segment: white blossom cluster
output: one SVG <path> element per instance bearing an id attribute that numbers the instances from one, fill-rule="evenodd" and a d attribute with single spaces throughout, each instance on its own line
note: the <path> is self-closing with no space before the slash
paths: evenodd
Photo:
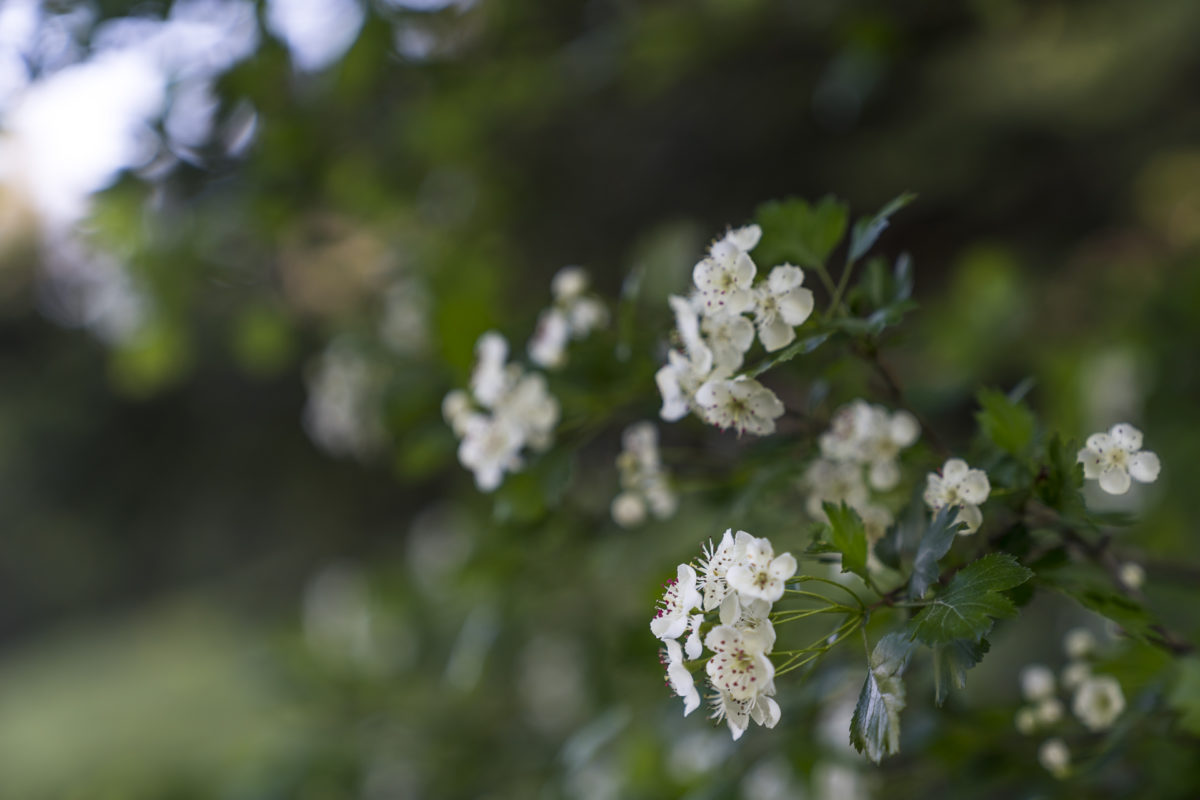
<path id="1" fill-rule="evenodd" d="M 1070 707 L 1075 717 L 1092 733 L 1110 729 L 1125 708 L 1125 700 L 1119 681 L 1110 675 L 1093 675 L 1090 661 L 1096 654 L 1098 645 L 1095 637 L 1088 629 L 1076 628 L 1068 632 L 1064 639 L 1064 649 L 1069 659 L 1056 682 L 1054 674 L 1048 667 L 1038 664 L 1030 665 L 1023 669 L 1020 676 L 1022 693 L 1028 704 L 1017 710 L 1016 725 L 1021 734 L 1030 735 L 1059 725 L 1064 719 L 1064 705 L 1058 697 L 1058 686 L 1073 694 Z M 1066 777 L 1070 767 L 1070 752 L 1062 738 L 1053 737 L 1043 742 L 1039 749 L 1038 759 L 1046 769 L 1059 778 Z"/>
<path id="2" fill-rule="evenodd" d="M 666 519 L 674 514 L 678 505 L 678 499 L 670 484 L 668 473 L 662 465 L 659 452 L 657 431 L 652 423 L 643 421 L 630 426 L 622 434 L 623 449 L 616 461 L 622 490 L 613 500 L 610 511 L 615 522 L 626 528 L 637 526 L 645 520 L 648 512 L 658 519 Z"/>
<path id="3" fill-rule="evenodd" d="M 878 539 L 894 521 L 890 510 L 873 499 L 872 491 L 885 492 L 895 488 L 900 483 L 899 453 L 919 439 L 920 428 L 917 420 L 906 411 L 889 412 L 886 408 L 858 399 L 838 409 L 833 417 L 830 429 L 819 437 L 821 456 L 811 463 L 802 480 L 808 493 L 806 506 L 809 516 L 824 521 L 823 503 L 845 504 L 855 510 L 863 521 L 869 536 Z"/>
<path id="4" fill-rule="evenodd" d="M 962 459 L 952 458 L 946 461 L 940 474 L 929 473 L 923 499 L 934 513 L 947 506 L 958 508 L 957 521 L 966 524 L 960 535 L 974 534 L 982 523 L 982 513 L 979 506 L 987 500 L 991 490 L 989 478 L 983 470 L 973 469 Z"/>
<path id="5" fill-rule="evenodd" d="M 1157 479 L 1161 467 L 1159 458 L 1155 453 L 1142 449 L 1143 435 L 1141 431 L 1126 422 L 1115 425 L 1107 432 L 1096 433 L 1088 437 L 1084 448 L 1078 451 L 1077 460 L 1083 464 L 1085 478 L 1098 481 L 1100 488 L 1108 494 L 1117 495 L 1125 494 L 1131 486 L 1131 479 L 1144 483 L 1152 483 Z"/>
<path id="6" fill-rule="evenodd" d="M 775 727 L 781 712 L 775 700 L 774 667 L 769 657 L 777 636 L 769 616 L 773 606 L 784 594 L 786 581 L 796 574 L 797 562 L 789 552 L 776 556 L 769 540 L 729 529 L 715 548 L 708 544 L 698 570 L 691 564 L 679 564 L 676 578 L 667 583 L 650 629 L 666 646 L 662 657 L 669 685 L 684 700 L 685 717 L 701 705 L 689 663 L 698 661 L 706 648 L 711 653 L 704 665 L 711 690 L 712 718 L 726 721 L 735 741 L 746 731 L 751 720 L 766 727 Z M 708 621 L 708 615 L 716 610 L 716 621 Z M 678 640 L 688 635 L 682 647 Z"/>
<path id="7" fill-rule="evenodd" d="M 557 369 L 566 364 L 566 346 L 570 339 L 581 339 L 608 323 L 608 310 L 601 300 L 588 294 L 589 276 L 585 270 L 576 266 L 562 268 L 552 279 L 551 288 L 554 300 L 552 305 L 540 313 L 534 335 L 529 342 L 527 348 L 529 356 L 533 362 L 547 369 Z"/>
<path id="8" fill-rule="evenodd" d="M 443 400 L 443 415 L 461 441 L 457 452 L 460 462 L 474 473 L 476 484 L 481 491 L 490 492 L 499 487 L 505 472 L 516 472 L 523 466 L 522 449 L 544 451 L 551 445 L 560 410 L 558 402 L 548 391 L 545 376 L 538 372 L 524 370 L 520 365 L 507 362 L 508 342 L 497 332 L 486 332 L 476 343 L 476 361 L 470 380 L 470 394 L 462 390 L 452 390 Z"/>
<path id="9" fill-rule="evenodd" d="M 807 320 L 815 307 L 812 292 L 802 286 L 804 276 L 801 268 L 787 264 L 774 267 L 766 279 L 754 284 L 758 269 L 750 254 L 762 235 L 757 224 L 730 231 L 710 246 L 708 255 L 693 268 L 693 292 L 689 298 L 674 296 L 668 299 L 676 317 L 676 332 L 681 348 L 668 352 L 668 362 L 655 376 L 663 401 L 661 418 L 675 422 L 691 412 L 714 426 L 763 436 L 774 432 L 776 420 L 785 410 L 776 395 L 750 376 L 737 374 L 756 336 L 768 352 L 779 350 L 796 339 L 795 327 Z"/>

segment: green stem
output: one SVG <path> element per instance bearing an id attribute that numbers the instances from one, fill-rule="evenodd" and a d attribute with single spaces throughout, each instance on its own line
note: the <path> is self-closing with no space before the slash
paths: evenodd
<path id="1" fill-rule="evenodd" d="M 840 309 L 841 300 L 847 287 L 856 262 L 847 260 L 842 272 L 839 282 L 833 294 L 827 314 L 827 318 L 833 318 Z"/>
<path id="2" fill-rule="evenodd" d="M 834 587 L 848 594 L 854 599 L 856 604 L 860 610 L 865 610 L 865 605 L 860 597 L 854 591 L 843 585 L 835 581 L 815 576 L 803 576 L 795 580 L 798 582 L 805 582 L 814 581 L 826 584 Z"/>
<path id="3" fill-rule="evenodd" d="M 817 263 L 812 265 L 813 270 L 817 273 L 831 298 L 835 295 L 836 289 L 827 269 L 823 263 Z"/>

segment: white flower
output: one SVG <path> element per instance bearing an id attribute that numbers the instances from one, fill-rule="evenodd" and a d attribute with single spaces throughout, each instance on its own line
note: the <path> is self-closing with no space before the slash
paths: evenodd
<path id="1" fill-rule="evenodd" d="M 528 353 L 532 361 L 540 366 L 550 369 L 557 369 L 566 363 L 566 347 L 570 334 L 570 326 L 566 315 L 557 308 L 550 308 L 542 312 L 539 316 L 535 332 L 528 345 Z"/>
<path id="2" fill-rule="evenodd" d="M 516 472 L 521 466 L 519 453 L 524 441 L 520 431 L 504 419 L 480 415 L 474 415 L 466 421 L 464 435 L 458 450 L 458 458 L 463 465 L 474 472 L 476 484 L 480 491 L 490 492 L 498 488 L 505 472 Z"/>
<path id="3" fill-rule="evenodd" d="M 1034 664 L 1025 667 L 1021 673 L 1020 678 L 1022 693 L 1026 700 L 1033 701 L 1043 700 L 1053 696 L 1055 692 L 1055 681 L 1053 673 L 1048 667 L 1040 664 Z"/>
<path id="4" fill-rule="evenodd" d="M 771 272 L 766 283 L 758 288 L 755 294 L 756 302 L 754 310 L 760 340 L 768 352 L 779 350 L 795 340 L 795 327 L 807 320 L 815 307 L 812 291 L 801 287 L 804 277 L 802 270 L 798 267 L 786 264 L 775 267 Z"/>
<path id="5" fill-rule="evenodd" d="M 754 327 L 750 320 L 738 314 L 727 314 L 723 313 L 705 317 L 701 323 L 701 328 L 706 337 L 706 341 L 713 354 L 714 369 L 718 375 L 731 375 L 743 365 L 744 353 L 750 349 L 754 338 Z"/>
<path id="6" fill-rule="evenodd" d="M 1127 492 L 1131 484 L 1131 477 L 1139 482 L 1150 483 L 1156 480 L 1160 471 L 1160 460 L 1154 452 L 1142 450 L 1143 434 L 1131 425 L 1122 423 L 1113 426 L 1108 433 L 1097 433 L 1088 437 L 1085 447 L 1078 452 L 1077 459 L 1084 467 L 1085 478 L 1098 480 L 1101 489 L 1110 494 L 1119 495 Z"/>
<path id="7" fill-rule="evenodd" d="M 753 643 L 744 639 L 742 632 L 728 625 L 720 625 L 710 630 L 705 640 L 705 646 L 715 654 L 706 662 L 706 670 L 713 688 L 728 694 L 733 700 L 745 700 L 754 699 L 771 684 L 774 674 L 774 668 L 770 660 L 759 650 L 754 649 Z"/>
<path id="8" fill-rule="evenodd" d="M 476 343 L 476 363 L 470 379 L 470 388 L 477 402 L 485 408 L 490 409 L 510 387 L 512 380 L 512 373 L 506 366 L 508 350 L 507 341 L 498 333 L 490 331 L 483 334 Z"/>
<path id="9" fill-rule="evenodd" d="M 1063 704 L 1056 697 L 1046 697 L 1039 701 L 1035 708 L 1035 712 L 1039 726 L 1049 726 L 1054 724 L 1061 720 L 1063 715 Z"/>
<path id="10" fill-rule="evenodd" d="M 731 380 L 721 379 L 709 380 L 696 390 L 695 401 L 707 421 L 723 429 L 734 428 L 741 434 L 747 431 L 762 437 L 775 431 L 775 420 L 784 413 L 784 406 L 772 392 L 757 381 L 745 376 L 740 376 Z"/>
<path id="11" fill-rule="evenodd" d="M 685 703 L 684 716 L 688 715 L 700 705 L 699 693 L 695 687 L 692 674 L 683 663 L 683 653 L 678 641 L 674 639 L 665 640 L 666 654 L 665 666 L 669 683 L 673 691 L 679 696 L 683 698 Z"/>
<path id="12" fill-rule="evenodd" d="M 822 454 L 828 459 L 869 465 L 869 481 L 872 487 L 881 491 L 891 490 L 899 483 L 900 473 L 896 461 L 901 450 L 910 446 L 918 439 L 920 430 L 915 417 L 903 410 L 892 413 L 882 406 L 872 405 L 862 400 L 857 400 L 837 410 L 833 418 L 831 429 L 819 438 Z"/>
<path id="13" fill-rule="evenodd" d="M 1052 738 L 1043 742 L 1039 748 L 1038 753 L 1038 760 L 1044 768 L 1057 778 L 1063 778 L 1070 773 L 1070 752 L 1064 741 L 1059 738 Z"/>
<path id="14" fill-rule="evenodd" d="M 1091 667 L 1087 662 L 1075 661 L 1067 664 L 1062 671 L 1061 676 L 1061 683 L 1065 690 L 1074 690 L 1091 677 Z"/>
<path id="15" fill-rule="evenodd" d="M 549 447 L 552 441 L 552 434 L 560 416 L 560 409 L 557 401 L 548 391 L 545 376 L 536 372 L 530 372 L 516 379 L 510 391 L 497 400 L 495 408 L 495 415 L 518 430 L 526 443 L 536 450 L 543 450 Z"/>
<path id="16" fill-rule="evenodd" d="M 719 545 L 714 550 L 711 541 L 704 547 L 704 558 L 702 562 L 703 580 L 703 609 L 707 612 L 720 606 L 730 592 L 726 577 L 729 569 L 742 559 L 748 544 L 755 539 L 746 531 L 738 531 L 735 538 L 731 529 L 727 529 Z"/>
<path id="17" fill-rule="evenodd" d="M 738 314 L 750 310 L 754 304 L 754 295 L 751 286 L 757 271 L 755 263 L 747 253 L 734 245 L 726 245 L 725 239 L 710 248 L 710 255 L 696 264 L 693 271 L 693 281 L 700 293 L 704 315 L 727 314 Z"/>
<path id="18" fill-rule="evenodd" d="M 1032 707 L 1026 706 L 1019 709 L 1015 716 L 1015 725 L 1018 731 L 1024 735 L 1030 735 L 1038 728 L 1038 720 L 1036 710 Z"/>
<path id="19" fill-rule="evenodd" d="M 742 561 L 729 569 L 726 578 L 730 587 L 745 598 L 757 598 L 773 604 L 783 596 L 786 581 L 794 575 L 797 569 L 796 559 L 788 552 L 775 557 L 770 542 L 764 538 L 759 538 L 748 543 Z"/>
<path id="20" fill-rule="evenodd" d="M 658 604 L 658 609 L 650 624 L 653 634 L 660 639 L 676 639 L 686 631 L 690 622 L 689 614 L 700 605 L 701 599 L 697 586 L 697 576 L 694 568 L 687 564 L 680 564 L 677 569 L 677 577 L 667 582 L 664 587 L 664 594 Z"/>
<path id="21" fill-rule="evenodd" d="M 636 493 L 627 491 L 617 495 L 611 503 L 611 514 L 615 522 L 622 527 L 627 528 L 636 527 L 644 522 L 647 514 L 646 502 Z"/>
<path id="22" fill-rule="evenodd" d="M 1073 713 L 1092 731 L 1104 730 L 1110 727 L 1125 708 L 1125 700 L 1119 682 L 1111 676 L 1094 676 L 1085 680 L 1076 691 L 1072 705 Z"/>
<path id="23" fill-rule="evenodd" d="M 1126 562 L 1120 565 L 1119 572 L 1120 581 L 1128 588 L 1134 590 L 1140 589 L 1145 580 L 1145 570 L 1141 565 L 1135 562 Z"/>
<path id="24" fill-rule="evenodd" d="M 760 226 L 752 224 L 740 228 L 728 230 L 723 238 L 714 242 L 710 247 L 710 255 L 716 258 L 729 258 L 738 254 L 753 250 L 761 239 L 762 231 Z"/>
<path id="25" fill-rule="evenodd" d="M 945 462 L 941 475 L 930 473 L 927 478 L 927 487 L 924 494 L 925 503 L 935 512 L 946 506 L 959 506 L 958 522 L 966 522 L 967 528 L 959 533 L 965 535 L 974 533 L 983 521 L 979 505 L 985 502 L 990 492 L 990 481 L 982 470 L 970 468 L 964 460 L 952 458 Z"/>
<path id="26" fill-rule="evenodd" d="M 745 699 L 736 699 L 724 690 L 720 690 L 712 699 L 713 710 L 711 716 L 716 721 L 725 720 L 731 732 L 733 740 L 738 740 L 745 732 L 751 720 L 764 727 L 773 728 L 779 721 L 781 714 L 779 706 L 773 698 L 775 690 L 772 680 L 765 689 L 753 697 Z"/>
<path id="27" fill-rule="evenodd" d="M 811 463 L 805 473 L 803 481 L 809 491 L 806 506 L 809 516 L 817 520 L 825 520 L 823 504 L 827 502 L 837 505 L 843 503 L 857 510 L 869 504 L 869 494 L 863 478 L 863 470 L 857 463 L 819 458 Z"/>
<path id="28" fill-rule="evenodd" d="M 451 427 L 455 434 L 460 437 L 465 434 L 467 423 L 471 416 L 475 414 L 468 394 L 460 389 L 449 391 L 443 400 L 442 407 L 442 413 L 445 420 Z"/>
<path id="29" fill-rule="evenodd" d="M 744 643 L 748 649 L 766 654 L 770 653 L 776 640 L 776 634 L 769 617 L 771 610 L 771 603 L 761 599 L 748 599 L 743 603 L 736 593 L 729 596 L 734 601 L 722 603 L 720 610 L 720 619 L 722 624 L 734 627 L 742 633 Z"/>
<path id="30" fill-rule="evenodd" d="M 1089 629 L 1076 627 L 1068 631 L 1064 637 L 1064 650 L 1069 659 L 1076 660 L 1085 658 L 1094 652 L 1097 646 L 1096 637 Z"/>
<path id="31" fill-rule="evenodd" d="M 557 302 L 566 304 L 582 296 L 588 288 L 590 281 L 587 271 L 578 266 L 568 266 L 559 270 L 552 279 L 551 286 L 552 293 Z"/>
<path id="32" fill-rule="evenodd" d="M 681 297 L 672 296 L 668 299 L 676 315 L 676 328 L 683 346 L 683 351 L 671 350 L 668 354 L 668 364 L 661 368 L 656 375 L 656 382 L 663 399 L 660 415 L 665 421 L 676 421 L 686 416 L 692 406 L 692 401 L 696 391 L 712 372 L 714 362 L 712 350 L 705 344 L 700 332 L 699 322 L 696 312 L 689 301 Z"/>

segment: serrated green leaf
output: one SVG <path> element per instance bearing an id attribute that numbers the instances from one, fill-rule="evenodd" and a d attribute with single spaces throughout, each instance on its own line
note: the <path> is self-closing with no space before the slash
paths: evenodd
<path id="1" fill-rule="evenodd" d="M 912 650 L 912 644 L 903 633 L 895 632 L 885 636 L 879 641 L 871 654 L 868 673 L 851 720 L 850 741 L 859 753 L 864 753 L 877 764 L 885 756 L 899 752 L 900 724 L 899 715 L 905 704 L 905 689 L 902 676 Z"/>
<path id="2" fill-rule="evenodd" d="M 805 267 L 821 266 L 845 234 L 848 218 L 847 207 L 831 196 L 826 196 L 814 204 L 795 198 L 765 203 L 757 209 L 756 220 L 763 230 L 763 237 L 754 257 L 770 264 L 790 261 Z"/>
<path id="3" fill-rule="evenodd" d="M 1200 737 L 1200 658 L 1189 657 L 1179 660 L 1175 680 L 1167 699 L 1168 706 L 1180 714 L 1179 725 L 1190 734 Z"/>
<path id="4" fill-rule="evenodd" d="M 842 553 L 842 572 L 852 572 L 867 579 L 867 538 L 863 522 L 856 512 L 844 503 L 837 505 L 824 502 L 823 506 L 829 521 L 830 531 L 830 544 L 838 551 Z"/>
<path id="5" fill-rule="evenodd" d="M 751 377 L 755 377 L 780 364 L 791 360 L 798 355 L 811 353 L 831 337 L 831 332 L 822 332 L 804 338 L 798 339 L 780 351 L 774 356 L 765 360 L 750 371 Z"/>
<path id="6" fill-rule="evenodd" d="M 952 684 L 959 689 L 965 688 L 966 671 L 979 663 L 991 647 L 987 639 L 981 639 L 977 642 L 967 639 L 958 639 L 951 642 L 932 647 L 935 690 L 935 698 L 938 706 L 943 705 Z"/>
<path id="7" fill-rule="evenodd" d="M 1039 573 L 1039 579 L 1051 587 L 1075 600 L 1085 607 L 1119 624 L 1130 637 L 1145 641 L 1155 641 L 1161 638 L 1155 627 L 1155 619 L 1142 605 L 1115 589 L 1107 572 L 1094 564 L 1063 561 L 1057 566 Z"/>
<path id="8" fill-rule="evenodd" d="M 878 238 L 888 226 L 892 215 L 916 199 L 916 195 L 911 193 L 904 193 L 888 203 L 873 217 L 860 219 L 855 223 L 851 235 L 851 242 L 848 257 L 848 263 L 855 263 L 874 245 Z"/>
<path id="9" fill-rule="evenodd" d="M 1018 457 L 1023 456 L 1026 452 L 1033 439 L 1035 422 L 1033 414 L 1024 404 L 1012 401 L 1001 392 L 986 388 L 980 390 L 977 396 L 981 409 L 975 416 L 983 434 L 1002 450 Z"/>
<path id="10" fill-rule="evenodd" d="M 1056 434 L 1050 440 L 1047 446 L 1046 461 L 1035 483 L 1035 490 L 1039 499 L 1062 514 L 1072 514 L 1083 515 L 1087 512 L 1080 490 L 1083 483 L 1083 470 L 1077 459 L 1078 448 L 1071 442 L 1066 442 Z"/>
<path id="11" fill-rule="evenodd" d="M 929 586 L 936 582 L 940 574 L 938 562 L 949 550 L 959 531 L 964 525 L 958 521 L 958 506 L 945 506 L 936 513 L 921 538 L 914 560 L 909 586 L 909 596 L 913 599 L 919 599 L 923 597 Z"/>
<path id="12" fill-rule="evenodd" d="M 936 596 L 909 624 L 910 636 L 931 646 L 948 643 L 957 639 L 979 640 L 991 630 L 994 619 L 1015 616 L 1017 611 L 1013 603 L 1000 592 L 1016 587 L 1026 581 L 1034 574 L 1009 554 L 993 553 L 974 562 L 956 574 L 945 591 Z"/>

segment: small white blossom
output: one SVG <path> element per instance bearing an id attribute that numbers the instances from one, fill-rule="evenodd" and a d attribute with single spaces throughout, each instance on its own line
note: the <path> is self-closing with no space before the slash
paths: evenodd
<path id="1" fill-rule="evenodd" d="M 786 581 L 794 575 L 797 569 L 796 559 L 788 552 L 775 557 L 769 540 L 760 537 L 747 544 L 743 560 L 729 569 L 726 578 L 729 586 L 745 598 L 757 598 L 773 604 L 783 596 Z"/>
<path id="2" fill-rule="evenodd" d="M 1038 718 L 1035 708 L 1028 706 L 1019 708 L 1015 716 L 1015 725 L 1018 731 L 1024 735 L 1030 735 L 1035 732 L 1038 726 Z"/>
<path id="3" fill-rule="evenodd" d="M 750 349 L 754 339 L 754 327 L 750 320 L 739 314 L 717 314 L 704 317 L 701 323 L 701 329 L 713 354 L 714 369 L 720 375 L 730 375 L 740 369 L 744 360 L 744 354 Z"/>
<path id="4" fill-rule="evenodd" d="M 586 270 L 578 266 L 568 266 L 559 270 L 552 279 L 551 286 L 552 293 L 556 301 L 562 303 L 568 303 L 581 297 L 588 288 L 590 280 Z"/>
<path id="5" fill-rule="evenodd" d="M 627 428 L 622 437 L 624 449 L 618 457 L 617 464 L 623 491 L 613 500 L 612 511 L 614 520 L 624 527 L 633 527 L 644 521 L 648 511 L 661 520 L 674 514 L 678 505 L 676 494 L 671 488 L 668 475 L 661 465 L 657 442 L 657 431 L 650 422 L 639 422 Z"/>
<path id="6" fill-rule="evenodd" d="M 757 381 L 745 376 L 740 376 L 731 380 L 721 379 L 709 380 L 697 389 L 694 402 L 701 407 L 704 419 L 722 429 L 734 428 L 740 434 L 747 432 L 761 436 L 775 432 L 775 420 L 784 414 L 784 407 L 776 395 Z"/>
<path id="7" fill-rule="evenodd" d="M 906 411 L 889 412 L 886 408 L 859 399 L 835 411 L 830 430 L 820 437 L 819 442 L 823 456 L 835 461 L 868 465 L 868 479 L 871 486 L 879 491 L 888 491 L 899 483 L 900 475 L 897 460 L 900 451 L 912 445 L 919 437 L 919 426 L 915 418 Z"/>
<path id="8" fill-rule="evenodd" d="M 1091 668 L 1088 663 L 1080 661 L 1075 661 L 1067 664 L 1062 671 L 1061 676 L 1061 683 L 1064 689 L 1070 691 L 1076 689 L 1091 677 Z"/>
<path id="9" fill-rule="evenodd" d="M 492 330 L 483 334 L 476 343 L 476 363 L 470 379 L 470 388 L 477 402 L 489 410 L 510 387 L 512 382 L 512 373 L 506 365 L 508 345 L 504 337 Z"/>
<path id="10" fill-rule="evenodd" d="M 744 639 L 742 632 L 730 626 L 721 625 L 710 630 L 705 640 L 705 646 L 715 654 L 706 662 L 706 670 L 713 688 L 726 693 L 734 700 L 750 700 L 755 698 L 772 683 L 774 668 L 770 660 L 759 650 L 755 649 L 753 642 Z"/>
<path id="11" fill-rule="evenodd" d="M 990 492 L 990 483 L 985 472 L 978 469 L 971 469 L 966 462 L 960 459 L 952 458 L 945 462 L 940 476 L 934 473 L 928 475 L 924 499 L 927 505 L 935 512 L 946 506 L 955 506 L 959 508 L 958 521 L 966 523 L 967 527 L 959 533 L 965 535 L 974 533 L 983 521 L 979 505 L 985 502 Z"/>
<path id="12" fill-rule="evenodd" d="M 776 640 L 776 634 L 769 617 L 771 610 L 771 603 L 761 599 L 748 599 L 744 603 L 740 599 L 735 602 L 721 604 L 720 617 L 722 624 L 731 626 L 740 631 L 748 649 L 766 654 L 770 653 Z M 738 598 L 736 593 L 730 597 Z"/>
<path id="13" fill-rule="evenodd" d="M 1033 701 L 1039 701 L 1053 696 L 1055 692 L 1055 681 L 1053 673 L 1048 667 L 1040 664 L 1034 664 L 1025 667 L 1021 673 L 1020 678 L 1022 693 L 1026 700 Z"/>
<path id="14" fill-rule="evenodd" d="M 843 503 L 857 510 L 869 504 L 869 493 L 863 478 L 863 470 L 859 464 L 852 462 L 831 460 L 826 458 L 818 458 L 811 463 L 804 476 L 803 483 L 809 492 L 806 502 L 806 508 L 808 515 L 820 521 L 825 518 L 823 504 L 827 502 L 836 505 Z"/>
<path id="15" fill-rule="evenodd" d="M 595 329 L 608 323 L 608 310 L 599 299 L 584 295 L 590 282 L 586 271 L 579 267 L 566 267 L 559 271 L 552 280 L 553 305 L 541 313 L 535 333 L 528 346 L 529 357 L 538 365 L 551 369 L 559 368 L 566 363 L 566 346 L 569 339 L 583 339 Z"/>
<path id="16" fill-rule="evenodd" d="M 558 369 L 566 363 L 566 348 L 570 335 L 570 326 L 566 315 L 556 307 L 542 312 L 539 316 L 535 332 L 528 345 L 528 353 L 532 362 L 549 369 Z"/>
<path id="17" fill-rule="evenodd" d="M 519 377 L 512 386 L 510 391 L 499 399 L 495 406 L 495 415 L 519 431 L 523 441 L 535 450 L 545 450 L 550 446 L 554 429 L 559 419 L 560 409 L 557 400 L 549 393 L 544 375 L 531 371 Z"/>
<path id="18" fill-rule="evenodd" d="M 659 601 L 656 613 L 650 624 L 652 632 L 661 640 L 676 639 L 686 631 L 690 623 L 690 613 L 698 607 L 702 600 L 697 587 L 697 576 L 693 567 L 687 564 L 680 564 L 677 569 L 677 577 L 665 583 L 663 596 Z"/>
<path id="19" fill-rule="evenodd" d="M 768 352 L 779 350 L 792 342 L 796 336 L 794 328 L 807 320 L 814 308 L 814 299 L 811 290 L 801 287 L 805 276 L 799 267 L 785 264 L 773 268 L 766 282 L 756 290 L 754 311 L 760 340 Z"/>
<path id="20" fill-rule="evenodd" d="M 747 252 L 731 241 L 728 236 L 712 245 L 708 256 L 696 264 L 693 270 L 693 281 L 700 293 L 704 315 L 727 314 L 737 314 L 750 310 L 754 304 L 754 294 L 751 287 L 757 271 L 756 265 Z"/>
<path id="21" fill-rule="evenodd" d="M 1084 681 L 1076 691 L 1072 705 L 1073 712 L 1089 730 L 1096 731 L 1105 730 L 1111 726 L 1124 710 L 1125 700 L 1119 682 L 1111 676 L 1092 676 Z"/>
<path id="22" fill-rule="evenodd" d="M 1063 740 L 1059 738 L 1051 738 L 1042 743 L 1038 751 L 1038 760 L 1044 768 L 1057 778 L 1064 778 L 1070 773 L 1070 751 Z"/>
<path id="23" fill-rule="evenodd" d="M 1064 650 L 1069 659 L 1076 660 L 1083 659 L 1094 653 L 1097 647 L 1097 641 L 1095 636 L 1089 629 L 1077 627 L 1070 630 L 1064 635 Z"/>
<path id="24" fill-rule="evenodd" d="M 483 415 L 473 415 L 466 423 L 463 437 L 458 450 L 458 457 L 461 463 L 474 473 L 476 484 L 480 491 L 490 492 L 498 488 L 505 472 L 515 472 L 523 465 L 519 455 L 523 442 L 520 430 L 502 418 Z"/>
<path id="25" fill-rule="evenodd" d="M 713 710 L 711 716 L 716 721 L 725 720 L 731 732 L 733 740 L 737 740 L 745 733 L 751 720 L 764 727 L 773 728 L 779 721 L 781 714 L 779 706 L 773 697 L 776 691 L 772 680 L 765 689 L 753 697 L 745 699 L 736 699 L 724 690 L 719 690 L 712 700 Z"/>
<path id="26" fill-rule="evenodd" d="M 1139 564 L 1135 562 L 1126 562 L 1120 565 L 1119 572 L 1120 581 L 1128 588 L 1134 590 L 1139 590 L 1145 582 L 1145 569 Z"/>
<path id="27" fill-rule="evenodd" d="M 1154 452 L 1142 450 L 1143 434 L 1127 422 L 1112 426 L 1108 433 L 1097 433 L 1088 437 L 1085 447 L 1078 452 L 1077 459 L 1084 467 L 1085 478 L 1098 480 L 1101 489 L 1110 494 L 1119 495 L 1127 492 L 1131 484 L 1131 478 L 1144 483 L 1150 483 L 1156 480 L 1160 471 L 1160 460 Z"/>
<path id="28" fill-rule="evenodd" d="M 700 332 L 699 319 L 691 303 L 682 297 L 672 296 L 668 299 L 676 315 L 676 328 L 683 346 L 683 351 L 671 350 L 668 354 L 668 364 L 659 369 L 655 377 L 663 402 L 660 416 L 667 421 L 676 421 L 683 418 L 691 410 L 695 392 L 713 372 L 714 360 L 712 350 L 705 344 Z"/>
<path id="29" fill-rule="evenodd" d="M 1055 724 L 1062 719 L 1064 711 L 1062 702 L 1054 697 L 1048 697 L 1039 701 L 1035 707 L 1035 712 L 1038 724 L 1042 726 L 1050 726 Z"/>
<path id="30" fill-rule="evenodd" d="M 688 715 L 701 705 L 699 694 L 694 684 L 694 678 L 683 662 L 683 652 L 677 640 L 668 638 L 665 642 L 666 654 L 665 665 L 669 684 L 676 694 L 684 699 L 684 716 Z"/>
<path id="31" fill-rule="evenodd" d="M 704 548 L 704 558 L 702 562 L 703 582 L 703 609 L 707 612 L 719 607 L 731 591 L 726 580 L 728 570 L 743 558 L 747 545 L 755 539 L 746 531 L 738 531 L 735 538 L 731 529 L 727 529 L 719 545 L 714 549 L 710 541 Z"/>
<path id="32" fill-rule="evenodd" d="M 380 373 L 362 353 L 340 341 L 335 341 L 317 357 L 307 371 L 306 378 L 308 397 L 304 410 L 303 423 L 309 435 L 321 448 L 334 455 L 364 458 L 378 450 L 385 440 L 385 431 L 381 422 L 382 382 Z"/>
<path id="33" fill-rule="evenodd" d="M 448 424 L 459 438 L 465 434 L 467 422 L 474 413 L 473 407 L 469 396 L 466 392 L 460 389 L 449 391 L 443 400 L 442 407 L 443 417 Z"/>
<path id="34" fill-rule="evenodd" d="M 647 514 L 647 506 L 642 497 L 637 493 L 626 491 L 618 494 L 612 502 L 610 511 L 615 522 L 622 527 L 627 528 L 637 527 L 645 521 Z"/>

